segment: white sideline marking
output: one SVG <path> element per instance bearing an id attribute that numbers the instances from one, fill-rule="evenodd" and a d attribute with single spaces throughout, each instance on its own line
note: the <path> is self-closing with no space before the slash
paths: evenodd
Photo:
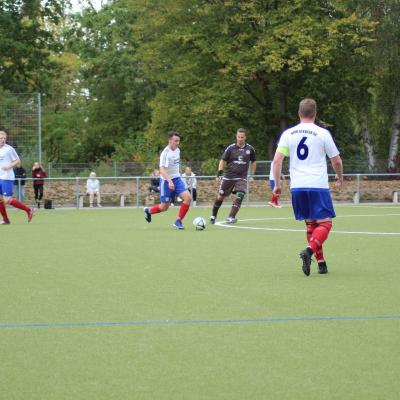
<path id="1" fill-rule="evenodd" d="M 304 233 L 304 229 L 278 228 L 261 227 L 241 226 L 234 224 L 228 224 L 227 225 L 225 221 L 215 222 L 215 225 L 226 228 L 244 229 L 253 230 L 271 231 L 288 232 L 299 232 Z M 372 235 L 384 235 L 395 236 L 400 235 L 400 232 L 384 232 L 354 231 L 350 231 L 332 230 L 331 233 L 342 234 Z M 337 218 L 344 218 L 351 217 L 349 218 L 360 217 L 381 217 L 396 216 L 400 216 L 400 212 L 395 214 L 373 214 L 345 215 L 337 216 Z M 257 218 L 238 220 L 238 222 L 260 221 L 277 220 L 293 220 L 293 217 L 268 217 L 264 218 Z"/>

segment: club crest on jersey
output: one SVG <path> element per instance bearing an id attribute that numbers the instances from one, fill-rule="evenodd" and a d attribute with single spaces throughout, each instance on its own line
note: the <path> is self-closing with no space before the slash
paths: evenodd
<path id="1" fill-rule="evenodd" d="M 246 150 L 246 154 L 250 154 L 250 150 Z"/>

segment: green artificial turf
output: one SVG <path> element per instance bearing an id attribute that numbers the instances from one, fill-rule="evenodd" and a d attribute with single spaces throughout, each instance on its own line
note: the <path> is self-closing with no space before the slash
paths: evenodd
<path id="1" fill-rule="evenodd" d="M 11 399 L 361 399 L 397 399 L 400 392 L 398 339 L 400 331 L 400 270 L 398 261 L 400 233 L 400 208 L 387 206 L 337 206 L 333 230 L 324 248 L 329 270 L 329 275 L 317 275 L 314 261 L 310 277 L 303 275 L 298 254 L 306 245 L 304 223 L 294 221 L 290 207 L 279 210 L 265 207 L 243 207 L 239 215 L 239 223 L 233 227 L 209 226 L 202 232 L 196 232 L 190 221 L 197 216 L 209 217 L 210 209 L 198 208 L 190 211 L 185 221 L 186 229 L 180 232 L 171 228 L 178 208 L 154 216 L 151 225 L 144 221 L 142 209 L 46 210 L 38 212 L 29 225 L 23 212 L 10 212 L 12 225 L 1 227 L 0 312 L 0 398 Z M 228 208 L 221 208 L 221 220 L 227 216 Z"/>

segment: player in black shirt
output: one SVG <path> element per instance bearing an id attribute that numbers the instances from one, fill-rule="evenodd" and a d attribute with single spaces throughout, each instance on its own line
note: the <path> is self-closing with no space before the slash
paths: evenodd
<path id="1" fill-rule="evenodd" d="M 236 135 L 236 142 L 228 146 L 225 150 L 219 162 L 217 181 L 221 181 L 217 197 L 214 203 L 210 220 L 211 224 L 215 223 L 218 212 L 226 196 L 229 196 L 231 193 L 237 195 L 233 202 L 232 207 L 226 222 L 230 224 L 237 222 L 236 216 L 239 210 L 247 189 L 247 177 L 250 163 L 251 165 L 251 173 L 255 175 L 256 167 L 256 155 L 253 147 L 246 143 L 246 131 L 242 128 L 238 128 Z M 225 166 L 227 171 L 224 172 Z"/>

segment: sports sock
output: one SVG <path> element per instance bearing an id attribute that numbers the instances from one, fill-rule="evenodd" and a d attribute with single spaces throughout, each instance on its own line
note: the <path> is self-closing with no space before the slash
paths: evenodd
<path id="1" fill-rule="evenodd" d="M 223 202 L 222 200 L 215 200 L 212 211 L 212 216 L 216 217 L 218 213 L 219 209 L 221 206 Z"/>
<path id="2" fill-rule="evenodd" d="M 309 245 L 315 254 L 319 249 L 320 249 L 327 238 L 332 227 L 332 222 L 330 221 L 323 221 L 325 222 L 317 223 L 317 227 L 315 227 L 313 231 L 312 236 L 309 241 Z"/>
<path id="3" fill-rule="evenodd" d="M 245 193 L 243 192 L 237 192 L 237 196 L 233 201 L 232 207 L 230 212 L 229 217 L 234 218 L 235 218 L 241 206 Z"/>
<path id="4" fill-rule="evenodd" d="M 323 250 L 322 245 L 315 253 L 315 257 L 317 262 L 320 262 L 325 261 L 323 253 Z"/>
<path id="5" fill-rule="evenodd" d="M 160 205 L 161 204 L 156 204 L 158 205 L 155 205 L 149 209 L 150 214 L 154 214 L 159 213 L 161 212 Z"/>
<path id="6" fill-rule="evenodd" d="M 182 221 L 189 209 L 190 205 L 185 203 L 182 203 L 179 210 L 178 218 Z"/>
<path id="7" fill-rule="evenodd" d="M 278 196 L 277 196 L 273 194 L 271 198 L 270 202 L 274 204 L 278 204 Z"/>
<path id="8" fill-rule="evenodd" d="M 10 222 L 7 214 L 6 208 L 3 202 L 0 202 L 0 213 L 4 221 L 4 222 L 8 223 Z"/>
<path id="9" fill-rule="evenodd" d="M 23 203 L 18 200 L 14 198 L 13 197 L 9 203 L 9 204 L 16 208 L 23 210 L 29 214 L 30 208 Z"/>
<path id="10" fill-rule="evenodd" d="M 306 223 L 306 232 L 307 242 L 309 242 L 312 236 L 312 234 L 314 230 L 318 225 L 316 222 L 317 221 L 309 221 L 307 222 Z"/>

